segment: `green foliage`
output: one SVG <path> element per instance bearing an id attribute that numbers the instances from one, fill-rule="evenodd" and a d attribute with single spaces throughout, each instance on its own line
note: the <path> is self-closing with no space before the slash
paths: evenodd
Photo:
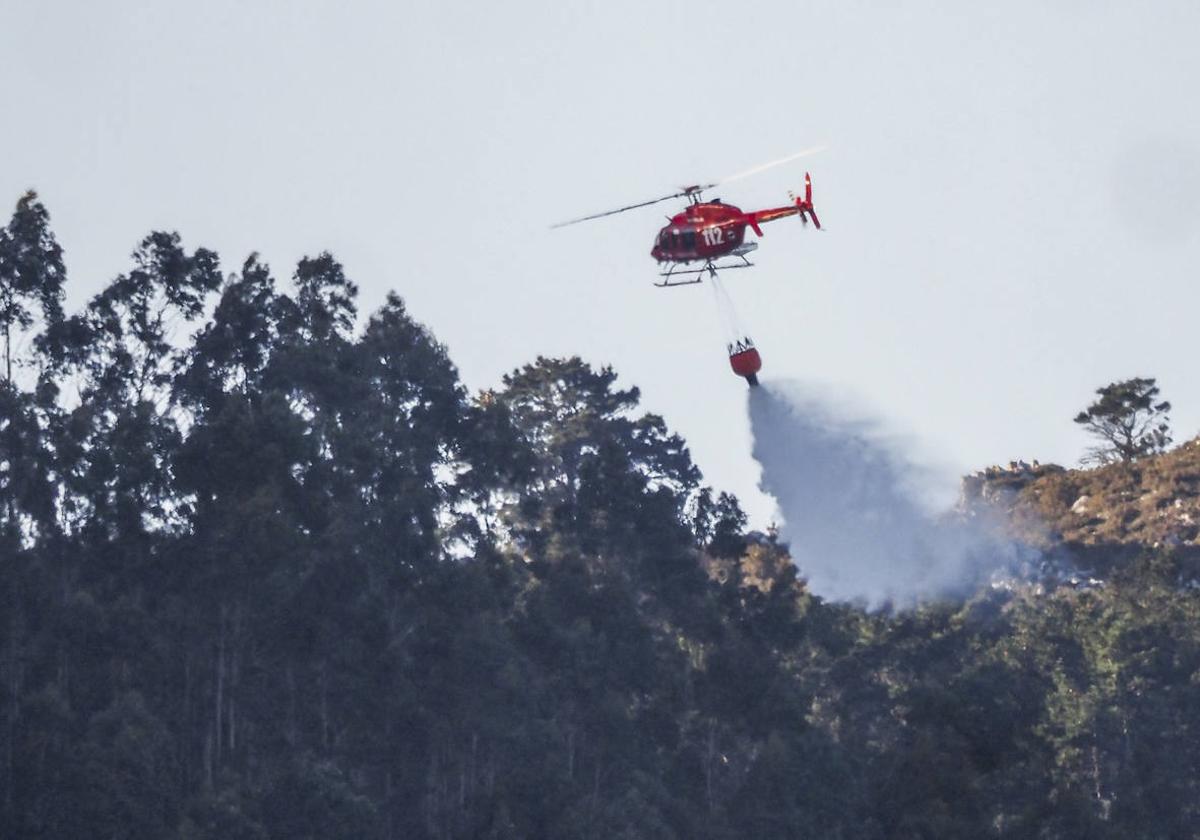
<path id="1" fill-rule="evenodd" d="M 1145 455 L 1164 451 L 1171 441 L 1168 414 L 1172 406 L 1166 401 L 1155 402 L 1159 392 L 1155 378 L 1138 378 L 1104 385 L 1095 392 L 1101 397 L 1074 418 L 1074 422 L 1083 426 L 1088 432 L 1105 442 L 1089 452 L 1090 459 L 1098 463 L 1107 463 L 1113 460 L 1129 461 Z"/>
<path id="2" fill-rule="evenodd" d="M 355 286 L 330 254 L 302 260 L 285 290 L 254 255 L 223 280 L 213 252 L 185 249 L 176 233 L 152 233 L 134 251 L 132 266 L 71 317 L 61 312 L 63 270 L 45 210 L 30 193 L 0 236 L 0 321 L 33 340 L 4 345 L 10 367 L 0 393 L 0 837 L 352 838 L 619 838 L 1190 837 L 1200 822 L 1200 749 L 1194 737 L 1200 705 L 1200 611 L 1193 560 L 1183 549 L 1143 553 L 1098 587 L 982 591 L 966 604 L 931 604 L 906 614 L 873 614 L 811 596 L 776 536 L 749 533 L 738 500 L 705 487 L 684 443 L 658 416 L 638 413 L 638 390 L 577 358 L 535 360 L 479 396 L 468 396 L 446 351 L 394 294 L 358 328 Z M 1181 461 L 1162 475 L 1173 499 L 1189 490 L 1193 469 Z M 1067 515 L 1078 487 L 1070 483 L 1050 500 Z"/>
<path id="3" fill-rule="evenodd" d="M 0 324 L 4 339 L 4 379 L 6 383 L 12 381 L 14 368 L 13 341 L 18 333 L 33 326 L 36 312 L 40 312 L 45 327 L 54 327 L 63 320 L 62 301 L 64 294 L 65 270 L 62 259 L 62 251 L 49 227 L 49 214 L 32 189 L 20 198 L 9 224 L 0 230 Z"/>

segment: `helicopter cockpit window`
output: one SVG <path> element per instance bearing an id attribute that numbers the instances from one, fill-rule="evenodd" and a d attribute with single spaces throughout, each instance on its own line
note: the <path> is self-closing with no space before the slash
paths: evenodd
<path id="1" fill-rule="evenodd" d="M 691 250 L 695 248 L 695 243 L 696 235 L 694 230 L 687 230 L 682 233 L 682 237 L 683 247 L 686 249 Z"/>

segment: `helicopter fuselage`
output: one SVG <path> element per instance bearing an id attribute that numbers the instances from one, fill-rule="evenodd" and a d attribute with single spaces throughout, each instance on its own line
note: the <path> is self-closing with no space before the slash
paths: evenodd
<path id="1" fill-rule="evenodd" d="M 745 213 L 738 207 L 714 200 L 693 203 L 671 218 L 669 224 L 660 229 L 650 255 L 659 262 L 676 262 L 711 261 L 731 254 L 742 255 L 757 247 L 756 243 L 746 241 L 745 234 L 747 226 L 761 237 L 760 223 L 801 213 L 804 208 L 799 202 L 790 206 Z"/>

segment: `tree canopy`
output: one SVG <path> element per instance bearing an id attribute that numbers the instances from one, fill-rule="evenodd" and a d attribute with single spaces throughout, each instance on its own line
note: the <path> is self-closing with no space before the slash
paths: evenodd
<path id="1" fill-rule="evenodd" d="M 1093 462 L 1106 463 L 1115 460 L 1130 461 L 1145 455 L 1164 451 L 1171 442 L 1168 413 L 1172 407 L 1168 401 L 1155 402 L 1160 392 L 1155 379 L 1138 377 L 1103 386 L 1096 391 L 1099 398 L 1074 418 L 1074 422 L 1083 426 L 1088 432 L 1102 441 L 1101 445 L 1091 450 L 1089 456 Z"/>
<path id="2" fill-rule="evenodd" d="M 225 274 L 215 253 L 170 232 L 152 232 L 133 249 L 130 266 L 73 314 L 62 310 L 65 272 L 45 207 L 30 192 L 0 234 L 0 310 L 5 350 L 0 417 L 0 837 L 29 838 L 417 838 L 1073 837 L 1194 836 L 1200 816 L 1200 745 L 1192 735 L 1200 696 L 1200 601 L 1184 551 L 1144 551 L 1104 588 L 986 588 L 964 603 L 939 603 L 892 615 L 814 598 L 774 533 L 751 532 L 736 498 L 707 486 L 684 441 L 611 369 L 576 358 L 539 358 L 513 371 L 492 391 L 470 394 L 446 350 L 395 294 L 360 322 L 356 286 L 332 254 L 303 259 L 285 283 L 255 254 Z M 1152 380 L 1136 380 L 1087 423 L 1165 411 Z M 1138 456 L 1147 450 L 1137 424 L 1128 438 Z"/>

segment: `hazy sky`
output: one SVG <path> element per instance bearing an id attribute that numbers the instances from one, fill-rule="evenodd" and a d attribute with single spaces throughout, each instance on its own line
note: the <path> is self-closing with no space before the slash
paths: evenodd
<path id="1" fill-rule="evenodd" d="M 1088 443 L 1070 420 L 1101 384 L 1135 375 L 1158 376 L 1180 440 L 1200 432 L 1200 396 L 1195 357 L 1200 251 L 1200 6 L 1194 3 L 636 2 L 21 2 L 0 0 L 0 65 L 5 91 L 0 129 L 0 201 L 12 202 L 30 185 L 41 191 L 66 251 L 74 306 L 127 266 L 130 249 L 151 228 L 177 229 L 189 245 L 215 248 L 230 271 L 255 249 L 286 279 L 300 256 L 330 248 L 360 285 L 364 311 L 394 288 L 449 347 L 469 387 L 482 389 L 535 356 L 574 354 L 615 367 L 689 442 L 710 483 L 739 493 L 761 522 L 770 506 L 756 494 L 742 382 L 729 373 L 711 293 L 703 287 L 657 290 L 650 243 L 663 217 L 658 207 L 553 232 L 549 223 L 659 195 L 824 142 L 828 152 L 729 186 L 719 196 L 745 208 L 775 205 L 811 170 L 823 234 L 786 220 L 769 225 L 753 270 L 730 273 L 726 282 L 764 356 L 764 376 L 816 381 L 869 404 L 943 460 L 963 470 L 1020 457 L 1074 463 Z"/>

